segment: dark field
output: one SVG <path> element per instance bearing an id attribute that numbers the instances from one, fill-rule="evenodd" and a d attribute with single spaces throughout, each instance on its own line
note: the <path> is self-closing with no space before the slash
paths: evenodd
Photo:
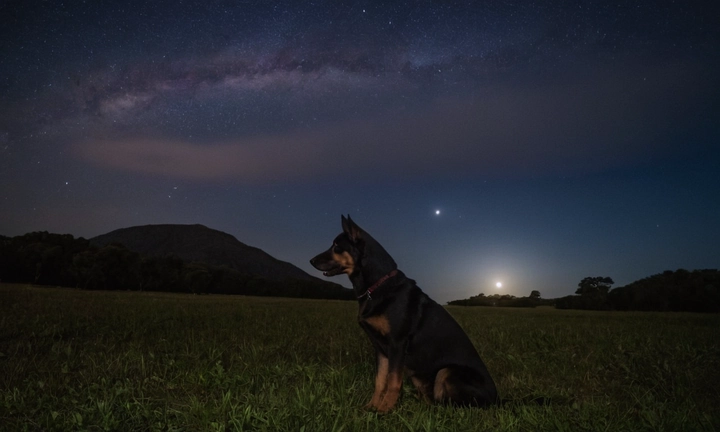
<path id="1" fill-rule="evenodd" d="M 560 311 L 554 309 L 448 308 L 471 337 L 496 381 L 505 405 L 486 410 L 430 406 L 418 400 L 411 384 L 407 383 L 397 410 L 383 416 L 361 409 L 373 393 L 372 349 L 355 320 L 357 306 L 354 302 L 122 292 L 95 292 L 7 285 L 0 285 L 0 429 L 9 431 L 32 430 L 299 430 L 311 431 L 400 430 L 570 430 L 720 430 L 720 343 L 720 315 Z M 545 404 L 531 401 L 543 397 Z"/>

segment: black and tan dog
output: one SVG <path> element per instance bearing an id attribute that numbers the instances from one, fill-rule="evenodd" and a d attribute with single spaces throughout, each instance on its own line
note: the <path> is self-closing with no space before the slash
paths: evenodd
<path id="1" fill-rule="evenodd" d="M 395 262 L 382 246 L 350 219 L 342 216 L 342 233 L 336 237 L 330 249 L 315 257 L 309 262 L 326 276 L 348 274 L 359 302 L 358 320 L 375 349 L 377 366 L 374 394 L 367 406 L 385 413 L 393 408 L 399 398 L 404 372 L 409 375 L 425 401 L 470 406 L 488 406 L 497 402 L 496 387 L 488 371 L 465 332 L 444 308 L 431 299 L 410 279 L 398 270 Z"/>

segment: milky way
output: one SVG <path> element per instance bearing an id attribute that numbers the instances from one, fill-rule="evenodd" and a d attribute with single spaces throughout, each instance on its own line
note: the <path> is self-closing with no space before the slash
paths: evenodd
<path id="1" fill-rule="evenodd" d="M 399 249 L 418 246 L 418 239 L 401 231 L 410 227 L 428 232 L 433 247 L 443 246 L 453 256 L 427 276 L 439 291 L 441 281 L 454 277 L 461 293 L 478 291 L 481 271 L 517 274 L 519 295 L 537 274 L 546 290 L 564 291 L 570 282 L 600 270 L 624 282 L 675 266 L 707 266 L 718 260 L 717 252 L 664 253 L 630 265 L 617 255 L 643 244 L 662 250 L 683 250 L 703 231 L 706 242 L 719 237 L 717 226 L 704 224 L 718 205 L 705 202 L 720 186 L 713 174 L 718 166 L 719 108 L 717 14 L 709 7 L 678 2 L 631 2 L 612 5 L 597 1 L 537 3 L 379 2 L 128 2 L 110 3 L 9 3 L 0 8 L 3 60 L 0 65 L 0 200 L 0 234 L 14 235 L 37 229 L 95 235 L 119 227 L 147 223 L 205 223 L 310 270 L 303 259 L 337 227 L 337 214 L 351 212 L 382 228 Z M 599 257 L 590 255 L 566 272 L 561 262 L 592 241 L 602 245 Z M 615 212 L 602 219 L 593 206 L 599 200 Z M 649 238 L 638 237 L 646 226 L 656 228 Z M 679 235 L 657 231 L 669 223 Z M 686 222 L 678 215 L 683 208 L 692 214 Z"/>

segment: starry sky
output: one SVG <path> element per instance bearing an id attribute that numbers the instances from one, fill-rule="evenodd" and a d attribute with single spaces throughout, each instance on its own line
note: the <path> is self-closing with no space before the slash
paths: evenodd
<path id="1" fill-rule="evenodd" d="M 440 303 L 485 292 L 524 296 L 536 289 L 547 298 L 571 294 L 585 276 L 610 276 L 620 286 L 665 270 L 718 268 L 720 253 L 720 14 L 710 1 L 555 1 L 551 2 L 369 1 L 25 1 L 2 2 L 0 17 L 0 234 L 12 236 L 32 231 L 67 233 L 87 238 L 128 226 L 163 223 L 202 224 L 225 232 L 322 278 L 307 262 L 340 232 L 340 214 L 348 214 L 387 248 L 404 272 Z"/>

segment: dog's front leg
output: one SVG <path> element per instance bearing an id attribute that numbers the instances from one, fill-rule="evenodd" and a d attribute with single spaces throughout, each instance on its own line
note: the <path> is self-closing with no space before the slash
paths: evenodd
<path id="1" fill-rule="evenodd" d="M 371 401 L 364 407 L 378 409 L 383 396 L 386 390 L 388 381 L 388 370 L 389 362 L 387 357 L 378 350 L 376 350 L 376 365 L 375 388 Z"/>
<path id="2" fill-rule="evenodd" d="M 380 402 L 376 407 L 378 412 L 389 412 L 395 405 L 399 397 L 402 386 L 405 355 L 405 349 L 404 345 L 396 346 L 391 347 L 388 353 L 387 364 L 387 372 L 385 386 L 385 391 Z"/>

